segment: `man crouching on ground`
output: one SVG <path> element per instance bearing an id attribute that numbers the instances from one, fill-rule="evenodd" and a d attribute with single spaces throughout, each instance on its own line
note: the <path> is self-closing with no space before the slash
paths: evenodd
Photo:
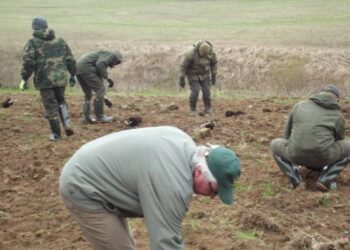
<path id="1" fill-rule="evenodd" d="M 329 191 L 336 184 L 334 181 L 337 176 L 349 162 L 350 150 L 350 141 L 345 139 L 345 121 L 339 104 L 340 92 L 336 86 L 330 84 L 321 89 L 320 92 L 312 96 L 308 100 L 297 103 L 289 114 L 288 119 L 285 125 L 284 138 L 279 138 L 272 141 L 271 146 L 272 153 L 275 160 L 282 172 L 288 177 L 293 188 L 296 188 L 302 181 L 298 171 L 297 165 L 303 166 L 320 173 L 316 186 L 323 191 Z"/>

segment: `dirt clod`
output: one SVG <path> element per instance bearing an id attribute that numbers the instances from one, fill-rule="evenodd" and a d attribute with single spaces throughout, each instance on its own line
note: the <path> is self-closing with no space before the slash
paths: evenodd
<path id="1" fill-rule="evenodd" d="M 246 227 L 251 228 L 257 227 L 263 230 L 271 231 L 275 232 L 279 232 L 283 231 L 283 229 L 282 225 L 274 219 L 270 217 L 268 217 L 264 214 L 260 212 L 258 212 L 252 211 L 254 212 L 247 213 L 247 214 L 243 219 L 243 223 L 244 223 Z"/>

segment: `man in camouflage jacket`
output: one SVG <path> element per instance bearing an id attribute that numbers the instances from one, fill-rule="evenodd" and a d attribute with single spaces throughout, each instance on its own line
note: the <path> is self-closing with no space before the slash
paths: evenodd
<path id="1" fill-rule="evenodd" d="M 86 122 L 91 123 L 95 120 L 91 117 L 90 110 L 90 104 L 92 97 L 92 90 L 96 95 L 94 101 L 94 109 L 96 117 L 96 122 L 105 122 L 103 123 L 111 122 L 115 119 L 111 116 L 104 115 L 105 88 L 103 84 L 103 80 L 106 80 L 109 84 L 110 89 L 114 85 L 113 80 L 108 77 L 108 73 L 107 71 L 108 67 L 112 68 L 122 62 L 122 54 L 118 51 L 110 51 L 98 50 L 86 54 L 79 58 L 77 64 L 77 77 L 82 89 L 84 93 L 84 97 L 83 112 Z"/>
<path id="2" fill-rule="evenodd" d="M 71 75 L 70 80 L 71 87 L 75 85 L 76 65 L 75 60 L 69 47 L 63 39 L 56 36 L 53 30 L 48 28 L 47 21 L 42 17 L 35 17 L 32 22 L 33 36 L 27 43 L 24 48 L 23 63 L 21 72 L 22 78 L 20 87 L 23 91 L 27 86 L 27 82 L 34 71 L 34 85 L 40 92 L 45 111 L 45 116 L 49 121 L 50 127 L 52 132 L 50 139 L 54 141 L 61 139 L 60 124 L 57 116 L 60 117 L 64 127 L 67 136 L 73 135 L 73 131 L 70 126 L 70 120 L 67 106 L 64 95 L 67 82 L 67 69 Z"/>
<path id="3" fill-rule="evenodd" d="M 200 90 L 202 90 L 204 106 L 204 114 L 211 114 L 211 85 L 215 85 L 216 81 L 217 69 L 217 59 L 215 53 L 213 52 L 213 48 L 212 44 L 207 41 L 200 41 L 193 45 L 193 48 L 185 52 L 182 62 L 180 66 L 180 75 L 179 84 L 183 89 L 185 85 L 185 76 L 189 82 L 191 93 L 189 99 L 190 109 L 191 115 L 196 116 L 196 110 L 197 102 Z"/>
<path id="4" fill-rule="evenodd" d="M 316 186 L 323 191 L 327 191 L 331 189 L 335 178 L 343 169 L 349 161 L 350 151 L 350 141 L 345 139 L 345 121 L 339 104 L 340 92 L 336 86 L 330 84 L 321 89 L 320 92 L 312 96 L 308 100 L 297 103 L 289 114 L 288 119 L 285 125 L 284 138 L 279 138 L 272 141 L 271 146 L 272 153 L 275 160 L 281 170 L 290 180 L 291 185 L 295 188 L 302 182 L 296 166 L 300 165 L 319 172 L 320 174 Z"/>

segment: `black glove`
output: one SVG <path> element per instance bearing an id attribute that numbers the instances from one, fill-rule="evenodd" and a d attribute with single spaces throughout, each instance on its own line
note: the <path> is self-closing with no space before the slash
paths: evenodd
<path id="1" fill-rule="evenodd" d="M 104 97 L 104 102 L 107 107 L 112 108 L 112 102 L 108 99 L 106 98 L 108 97 Z"/>
<path id="2" fill-rule="evenodd" d="M 112 79 L 108 78 L 107 77 L 107 82 L 110 84 L 108 85 L 110 89 L 111 88 L 114 86 L 114 83 Z"/>
<path id="3" fill-rule="evenodd" d="M 216 74 L 212 74 L 211 80 L 211 84 L 214 85 L 216 84 Z"/>
<path id="4" fill-rule="evenodd" d="M 180 77 L 179 80 L 179 84 L 183 89 L 185 86 L 185 78 L 184 77 Z"/>
<path id="5" fill-rule="evenodd" d="M 70 79 L 69 80 L 70 86 L 73 87 L 74 87 L 74 86 L 76 83 L 76 76 L 75 75 L 71 75 Z"/>

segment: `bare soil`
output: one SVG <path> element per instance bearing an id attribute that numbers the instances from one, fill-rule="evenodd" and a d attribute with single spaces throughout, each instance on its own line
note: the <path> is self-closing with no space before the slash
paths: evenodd
<path id="1" fill-rule="evenodd" d="M 124 124 L 123 120 L 135 115 L 142 116 L 142 122 L 138 127 L 169 125 L 178 127 L 197 138 L 198 142 L 226 145 L 235 151 L 241 159 L 243 173 L 236 185 L 235 202 L 233 206 L 222 205 L 217 198 L 213 200 L 195 195 L 183 225 L 183 234 L 187 249 L 330 249 L 350 249 L 350 168 L 345 169 L 337 180 L 338 186 L 336 192 L 326 193 L 318 192 L 314 185 L 317 176 L 305 170 L 301 172 L 306 185 L 295 190 L 290 189 L 287 179 L 281 173 L 273 161 L 269 149 L 269 144 L 272 139 L 281 136 L 285 119 L 291 108 L 299 99 L 279 99 L 275 98 L 232 100 L 215 98 L 213 102 L 214 112 L 211 117 L 201 117 L 193 118 L 188 115 L 188 99 L 179 97 L 137 97 L 111 96 L 114 106 L 110 109 L 106 108 L 106 113 L 115 115 L 118 119 L 115 123 L 90 125 L 82 123 L 81 104 L 82 96 L 67 96 L 75 134 L 58 142 L 48 141 L 49 129 L 38 94 L 0 94 L 0 102 L 11 96 L 15 103 L 8 108 L 0 108 L 0 232 L 0 249 L 90 249 L 76 224 L 65 209 L 58 194 L 58 177 L 65 162 L 84 143 L 106 134 L 131 128 Z M 147 234 L 142 218 L 130 221 L 138 249 L 149 249 Z M 200 125 L 211 120 L 216 124 L 212 132 L 202 139 L 197 133 Z M 343 101 L 345 118 L 350 122 L 350 106 L 348 101 Z M 225 111 L 243 111 L 238 116 L 225 117 Z M 174 103 L 180 109 L 170 110 L 165 108 Z"/>

